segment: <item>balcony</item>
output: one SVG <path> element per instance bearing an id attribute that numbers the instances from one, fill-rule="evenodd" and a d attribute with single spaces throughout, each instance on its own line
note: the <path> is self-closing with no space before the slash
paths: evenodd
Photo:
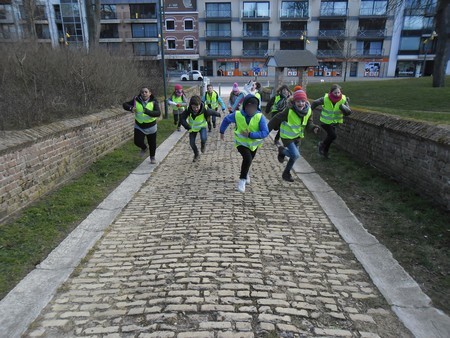
<path id="1" fill-rule="evenodd" d="M 300 39 L 301 36 L 307 36 L 307 34 L 305 30 L 281 30 L 280 33 L 280 39 Z"/>
<path id="2" fill-rule="evenodd" d="M 305 20 L 309 19 L 309 13 L 308 9 L 299 9 L 295 10 L 281 10 L 280 13 L 280 20 Z"/>
<path id="3" fill-rule="evenodd" d="M 242 33 L 242 37 L 245 38 L 257 39 L 258 38 L 263 38 L 267 39 L 269 36 L 269 30 L 265 30 L 253 31 L 243 30 Z"/>
<path id="4" fill-rule="evenodd" d="M 343 38 L 346 36 L 346 32 L 345 29 L 337 30 L 330 30 L 324 29 L 326 30 L 319 30 L 319 33 L 318 38 Z"/>
<path id="5" fill-rule="evenodd" d="M 242 52 L 242 56 L 245 57 L 262 57 L 266 56 L 268 52 L 267 50 L 253 49 L 243 49 Z"/>
<path id="6" fill-rule="evenodd" d="M 357 49 L 355 53 L 356 56 L 361 57 L 382 57 L 383 55 L 383 49 L 373 49 L 365 50 Z"/>
<path id="7" fill-rule="evenodd" d="M 374 17 L 387 16 L 387 12 L 386 9 L 374 9 L 360 8 L 360 11 L 359 16 L 370 17 Z"/>
<path id="8" fill-rule="evenodd" d="M 343 58 L 344 56 L 344 54 L 342 50 L 317 50 L 317 57 L 325 57 L 332 58 L 330 57 L 339 58 Z"/>
<path id="9" fill-rule="evenodd" d="M 117 14 L 113 12 L 102 12 L 101 15 L 101 20 L 113 20 L 118 19 Z"/>
<path id="10" fill-rule="evenodd" d="M 231 30 L 206 30 L 205 33 L 205 38 L 214 39 L 231 39 Z"/>
<path id="11" fill-rule="evenodd" d="M 242 19 L 247 20 L 245 19 L 254 20 L 269 20 L 270 18 L 270 11 L 268 10 L 250 10 L 248 11 L 243 11 L 242 14 Z"/>
<path id="12" fill-rule="evenodd" d="M 231 10 L 209 10 L 205 11 L 205 18 L 211 20 L 231 20 Z"/>
<path id="13" fill-rule="evenodd" d="M 220 50 L 214 49 L 210 50 L 212 49 L 205 51 L 205 55 L 211 57 L 230 57 L 232 52 L 231 49 L 226 49 Z"/>
<path id="14" fill-rule="evenodd" d="M 361 39 L 368 38 L 372 39 L 375 38 L 384 38 L 386 34 L 386 30 L 384 29 L 366 30 L 368 29 L 358 29 L 357 36 L 357 37 Z"/>
<path id="15" fill-rule="evenodd" d="M 330 8 L 321 8 L 320 12 L 320 16 L 323 17 L 344 17 L 348 15 L 348 9 L 340 8 L 334 8 L 336 9 Z"/>

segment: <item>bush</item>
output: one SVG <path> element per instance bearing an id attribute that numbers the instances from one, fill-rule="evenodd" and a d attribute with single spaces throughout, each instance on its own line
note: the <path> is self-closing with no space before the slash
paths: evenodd
<path id="1" fill-rule="evenodd" d="M 8 130 L 29 128 L 59 120 L 90 114 L 112 106 L 120 105 L 138 93 L 141 86 L 148 86 L 151 82 L 151 88 L 161 88 L 162 79 L 159 65 L 152 61 L 133 61 L 131 55 L 110 55 L 106 49 L 99 48 L 88 52 L 83 49 L 75 49 L 69 48 L 53 49 L 47 45 L 28 43 L 5 44 L 0 47 L 0 106 L 0 130 Z"/>

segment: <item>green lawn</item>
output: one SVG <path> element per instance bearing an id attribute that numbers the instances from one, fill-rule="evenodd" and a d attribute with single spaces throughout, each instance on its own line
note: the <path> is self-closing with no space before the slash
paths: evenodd
<path id="1" fill-rule="evenodd" d="M 350 99 L 352 108 L 356 110 L 371 110 L 413 119 L 422 120 L 434 123 L 450 124 L 450 77 L 446 78 L 447 87 L 439 88 L 433 88 L 431 85 L 432 81 L 431 77 L 418 78 L 398 79 L 374 81 L 352 81 L 338 84 L 342 86 L 343 93 L 347 95 Z M 308 99 L 313 100 L 318 98 L 328 91 L 332 83 L 328 82 L 326 83 L 310 83 L 307 87 Z"/>
<path id="2" fill-rule="evenodd" d="M 138 155 L 140 150 L 130 141 L 93 163 L 87 171 L 77 178 L 23 210 L 16 218 L 0 225 L 0 298 L 2 298 L 30 271 L 38 264 L 117 186 L 141 163 L 142 159 Z M 157 144 L 163 142 L 174 130 L 172 119 L 158 121 Z"/>

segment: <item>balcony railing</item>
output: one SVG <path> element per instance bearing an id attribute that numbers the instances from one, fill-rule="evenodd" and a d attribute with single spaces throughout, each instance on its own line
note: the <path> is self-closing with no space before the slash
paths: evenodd
<path id="1" fill-rule="evenodd" d="M 101 20 L 114 20 L 118 18 L 116 13 L 112 12 L 103 12 L 105 13 L 101 13 Z"/>
<path id="2" fill-rule="evenodd" d="M 206 30 L 205 33 L 205 37 L 208 38 L 231 38 L 231 30 Z"/>
<path id="3" fill-rule="evenodd" d="M 383 49 L 379 49 L 363 50 L 357 49 L 355 54 L 357 55 L 355 56 L 373 57 L 381 57 L 383 54 Z"/>
<path id="4" fill-rule="evenodd" d="M 305 30 L 281 30 L 280 33 L 280 38 L 293 38 L 298 39 L 303 35 L 307 35 Z"/>
<path id="5" fill-rule="evenodd" d="M 253 49 L 243 49 L 242 52 L 242 56 L 243 56 L 250 57 L 248 56 L 255 57 L 262 57 L 267 55 L 267 50 Z"/>
<path id="6" fill-rule="evenodd" d="M 231 19 L 231 10 L 207 10 L 205 13 L 205 18 L 210 19 Z"/>
<path id="7" fill-rule="evenodd" d="M 384 29 L 370 30 L 363 29 L 359 29 L 357 33 L 357 37 L 360 38 L 381 38 L 385 37 L 386 33 L 386 30 Z"/>
<path id="8" fill-rule="evenodd" d="M 243 11 L 242 14 L 242 18 L 247 19 L 255 19 L 270 18 L 270 11 L 268 10 L 249 10 L 247 11 Z"/>
<path id="9" fill-rule="evenodd" d="M 280 13 L 280 19 L 305 19 L 309 18 L 309 13 L 308 9 L 285 10 L 283 8 Z"/>
<path id="10" fill-rule="evenodd" d="M 340 8 L 333 9 L 325 8 L 321 8 L 320 12 L 320 16 L 347 16 L 348 9 Z"/>
<path id="11" fill-rule="evenodd" d="M 344 37 L 346 36 L 346 32 L 345 29 L 341 29 L 343 30 L 319 30 L 319 38 L 323 37 L 330 38 L 335 38 Z"/>
<path id="12" fill-rule="evenodd" d="M 387 14 L 387 13 L 386 9 L 370 9 L 360 8 L 360 12 L 359 15 L 362 16 L 386 16 Z"/>
<path id="13" fill-rule="evenodd" d="M 320 57 L 343 57 L 344 55 L 343 51 L 341 50 L 317 50 L 317 56 Z"/>
<path id="14" fill-rule="evenodd" d="M 223 49 L 221 50 L 213 49 L 211 50 L 206 50 L 205 52 L 206 56 L 212 56 L 223 57 L 227 57 L 231 56 L 231 49 Z"/>
<path id="15" fill-rule="evenodd" d="M 252 31 L 244 30 L 242 32 L 242 36 L 244 37 L 257 38 L 268 37 L 269 35 L 269 30 Z"/>

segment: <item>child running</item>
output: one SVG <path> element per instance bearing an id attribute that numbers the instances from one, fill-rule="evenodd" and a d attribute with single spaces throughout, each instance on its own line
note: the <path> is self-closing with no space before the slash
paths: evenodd
<path id="1" fill-rule="evenodd" d="M 268 136 L 269 132 L 267 127 L 267 123 L 262 113 L 258 111 L 259 101 L 254 95 L 249 94 L 244 98 L 242 111 L 237 110 L 237 111 L 226 116 L 223 120 L 220 127 L 220 134 L 221 140 L 224 140 L 224 134 L 230 123 L 235 123 L 234 140 L 235 145 L 242 157 L 242 161 L 240 175 L 237 187 L 237 190 L 244 194 L 246 185 L 250 183 L 250 179 L 249 170 L 258 148 L 262 145 L 264 138 Z"/>
<path id="2" fill-rule="evenodd" d="M 187 110 L 182 114 L 181 119 L 181 123 L 185 129 L 189 130 L 189 137 L 190 145 L 194 153 L 193 163 L 199 160 L 199 153 L 198 148 L 196 145 L 196 138 L 198 133 L 200 133 L 201 143 L 201 152 L 204 153 L 206 145 L 207 137 L 207 133 L 206 129 L 207 125 L 207 118 L 210 116 L 220 116 L 220 113 L 214 110 L 206 108 L 202 102 L 200 96 L 195 95 L 191 97 Z"/>
<path id="3" fill-rule="evenodd" d="M 320 129 L 320 128 L 312 123 L 310 119 L 312 112 L 310 105 L 309 105 L 306 93 L 302 90 L 298 90 L 294 92 L 291 102 L 288 103 L 288 107 L 282 112 L 275 115 L 269 122 L 268 127 L 269 131 L 278 129 L 280 132 L 280 136 L 283 146 L 280 145 L 278 149 L 278 161 L 283 164 L 285 156 L 289 157 L 289 160 L 282 174 L 282 179 L 289 182 L 293 182 L 294 180 L 290 172 L 296 161 L 300 156 L 299 145 L 301 140 L 304 136 L 305 127 L 312 127 L 316 135 Z"/>
<path id="4" fill-rule="evenodd" d="M 228 102 L 228 110 L 230 114 L 235 112 L 235 111 L 239 110 L 240 106 L 244 99 L 245 95 L 243 92 L 241 92 L 237 83 L 234 83 L 230 95 Z"/>
<path id="5" fill-rule="evenodd" d="M 287 85 L 283 85 L 278 88 L 276 95 L 272 97 L 269 101 L 266 106 L 266 110 L 265 111 L 267 116 L 271 115 L 272 118 L 278 113 L 282 111 L 286 108 L 288 98 L 292 95 Z M 279 129 L 274 140 L 274 144 L 278 147 L 280 144 L 279 140 L 280 138 L 280 133 Z"/>
<path id="6" fill-rule="evenodd" d="M 180 84 L 176 84 L 174 87 L 174 91 L 171 96 L 168 100 L 168 104 L 172 106 L 173 107 L 173 111 L 174 125 L 178 126 L 177 127 L 177 130 L 180 131 L 181 121 L 180 116 L 181 118 L 181 115 L 184 111 L 187 105 L 187 98 L 183 90 L 183 88 Z"/>
<path id="7" fill-rule="evenodd" d="M 225 104 L 222 99 L 216 91 L 214 90 L 213 85 L 209 84 L 207 86 L 207 90 L 202 99 L 203 103 L 205 104 L 207 108 L 217 111 L 218 111 L 219 106 L 219 104 L 223 112 L 224 112 L 226 108 Z M 216 116 L 214 115 L 207 121 L 208 123 L 208 131 L 211 132 L 211 121 L 212 123 L 212 127 L 216 129 Z"/>

